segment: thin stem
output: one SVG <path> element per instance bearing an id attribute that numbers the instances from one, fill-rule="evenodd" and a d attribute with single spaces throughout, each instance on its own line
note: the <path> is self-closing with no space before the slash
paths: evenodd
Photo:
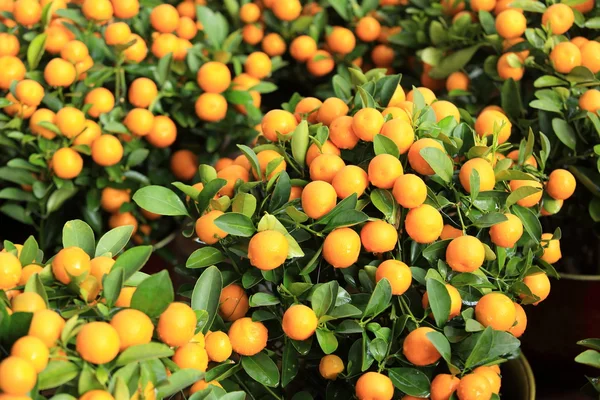
<path id="1" fill-rule="evenodd" d="M 413 314 L 405 300 L 403 295 L 400 296 L 400 301 L 403 307 L 406 311 L 411 319 L 418 325 L 419 325 L 419 322 Z"/>
<path id="2" fill-rule="evenodd" d="M 277 394 L 272 391 L 272 389 L 271 389 L 265 385 L 262 386 L 275 398 L 279 400 L 282 400 L 282 398 L 277 395 Z"/>
<path id="3" fill-rule="evenodd" d="M 248 388 L 243 382 L 237 375 L 233 375 L 236 380 L 244 390 L 249 397 L 254 400 L 255 398 L 252 394 Z"/>
<path id="4" fill-rule="evenodd" d="M 280 221 L 292 223 L 301 228 L 315 235 L 322 237 L 324 235 L 320 232 L 318 232 L 314 230 L 303 224 L 297 222 L 290 219 L 284 218 L 279 218 Z"/>
<path id="5" fill-rule="evenodd" d="M 460 220 L 463 233 L 465 233 L 466 229 L 463 218 L 462 213 L 460 207 L 461 202 L 460 201 L 459 196 L 460 195 L 456 194 L 456 205 L 457 213 L 459 217 Z"/>

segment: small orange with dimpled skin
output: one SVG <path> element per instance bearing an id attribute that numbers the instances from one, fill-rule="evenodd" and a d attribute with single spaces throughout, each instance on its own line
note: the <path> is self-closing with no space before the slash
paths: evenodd
<path id="1" fill-rule="evenodd" d="M 574 176 L 569 171 L 562 169 L 556 169 L 550 173 L 548 181 L 546 185 L 546 192 L 553 198 L 557 200 L 565 200 L 571 197 L 575 191 L 576 185 L 576 181 Z"/>
<path id="2" fill-rule="evenodd" d="M 408 360 L 408 361 L 417 366 L 424 366 L 433 364 L 441 358 L 441 355 L 427 336 L 428 333 L 435 332 L 434 329 L 427 327 L 420 327 L 410 332 L 403 342 L 403 354 Z"/>
<path id="3" fill-rule="evenodd" d="M 393 250 L 396 247 L 398 239 L 398 232 L 394 226 L 382 220 L 368 221 L 363 227 L 360 232 L 361 242 L 367 252 L 374 253 L 381 253 Z"/>
<path id="4" fill-rule="evenodd" d="M 439 211 L 433 207 L 427 204 L 423 204 L 415 208 L 412 208 L 408 213 L 405 220 L 405 229 L 409 236 L 417 243 L 430 243 L 438 239 L 443 229 L 443 219 Z"/>
<path id="5" fill-rule="evenodd" d="M 400 176 L 395 180 L 392 191 L 394 198 L 402 207 L 411 209 L 418 207 L 424 203 L 427 198 L 427 188 L 423 180 L 415 174 L 405 174 Z"/>
<path id="6" fill-rule="evenodd" d="M 503 331 L 508 331 L 513 325 L 516 319 L 516 309 L 512 300 L 502 293 L 496 292 L 492 292 L 485 295 L 480 299 L 475 307 L 475 312 L 476 320 L 485 327 L 491 326 L 493 329 Z"/>
<path id="7" fill-rule="evenodd" d="M 301 197 L 302 208 L 309 218 L 318 219 L 325 215 L 334 208 L 337 202 L 337 194 L 333 186 L 327 182 L 323 181 L 312 181 L 304 187 Z"/>
<path id="8" fill-rule="evenodd" d="M 375 157 L 369 162 L 368 173 L 369 180 L 373 186 L 383 189 L 392 189 L 397 178 L 403 175 L 403 168 L 399 159 L 389 154 L 380 154 Z"/>
<path id="9" fill-rule="evenodd" d="M 361 248 L 361 241 L 360 237 L 355 231 L 350 228 L 337 228 L 328 234 L 324 240 L 322 253 L 325 260 L 335 268 L 347 268 L 354 264 L 358 259 Z"/>
<path id="10" fill-rule="evenodd" d="M 282 265 L 287 258 L 289 247 L 286 237 L 281 232 L 273 230 L 265 230 L 255 234 L 250 241 L 248 247 L 248 256 L 250 264 L 261 270 L 266 271 L 272 270 Z"/>
<path id="11" fill-rule="evenodd" d="M 381 373 L 373 372 L 365 372 L 358 380 L 356 384 L 356 397 L 360 400 L 392 400 L 394 392 L 394 387 L 391 379 Z"/>
<path id="12" fill-rule="evenodd" d="M 386 260 L 377 267 L 376 274 L 376 283 L 385 278 L 390 282 L 393 295 L 401 295 L 405 293 L 411 285 L 412 279 L 412 274 L 410 268 L 403 262 L 396 260 Z"/>
<path id="13" fill-rule="evenodd" d="M 318 320 L 314 311 L 310 308 L 301 304 L 295 304 L 288 308 L 283 315 L 282 326 L 283 330 L 288 337 L 294 340 L 306 340 L 314 334 L 318 324 Z"/>
<path id="14" fill-rule="evenodd" d="M 485 259 L 485 249 L 480 240 L 473 236 L 467 235 L 456 237 L 451 241 L 446 250 L 446 261 L 453 270 L 459 272 L 474 272 L 482 266 Z"/>

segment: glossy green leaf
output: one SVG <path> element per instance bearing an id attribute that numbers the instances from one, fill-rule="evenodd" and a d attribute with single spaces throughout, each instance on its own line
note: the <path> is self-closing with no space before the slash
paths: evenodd
<path id="1" fill-rule="evenodd" d="M 224 231 L 232 235 L 244 237 L 249 237 L 253 235 L 256 231 L 256 230 L 250 218 L 243 214 L 237 213 L 227 213 L 220 216 L 214 221 L 215 225 Z"/>
<path id="2" fill-rule="evenodd" d="M 211 265 L 215 265 L 227 259 L 219 250 L 213 247 L 207 246 L 196 250 L 190 255 L 186 262 L 186 267 L 191 269 L 207 267 Z"/>
<path id="3" fill-rule="evenodd" d="M 431 308 L 437 327 L 443 327 L 446 323 L 448 319 L 450 311 L 451 301 L 448 291 L 443 283 L 435 279 L 426 279 L 426 285 L 430 308 Z"/>
<path id="4" fill-rule="evenodd" d="M 147 186 L 136 191 L 133 197 L 133 201 L 142 208 L 155 214 L 173 216 L 187 216 L 188 213 L 182 200 L 171 190 L 167 188 L 159 186 Z"/>
<path id="5" fill-rule="evenodd" d="M 389 377 L 396 388 L 409 395 L 417 397 L 428 397 L 429 395 L 430 382 L 426 375 L 418 369 L 412 368 L 390 368 L 388 372 Z"/>
<path id="6" fill-rule="evenodd" d="M 278 386 L 280 377 L 278 368 L 271 358 L 262 352 L 253 356 L 247 357 L 242 357 L 241 362 L 243 368 L 250 377 L 256 381 L 268 387 L 274 387 Z"/>
<path id="7" fill-rule="evenodd" d="M 368 302 L 364 312 L 363 317 L 373 317 L 379 314 L 385 310 L 390 304 L 392 297 L 392 292 L 390 283 L 386 278 L 382 278 L 377 284 Z"/>
<path id="8" fill-rule="evenodd" d="M 124 366 L 131 363 L 161 358 L 171 357 L 175 352 L 168 346 L 164 344 L 156 342 L 152 342 L 150 343 L 137 345 L 129 347 L 119 355 L 115 362 L 115 366 Z"/>
<path id="9" fill-rule="evenodd" d="M 88 224 L 81 220 L 72 220 L 65 223 L 62 234 L 62 240 L 64 248 L 73 246 L 81 248 L 83 250 L 91 257 L 95 257 L 95 239 L 93 230 Z"/>
<path id="10" fill-rule="evenodd" d="M 158 273 L 151 275 L 138 286 L 133 295 L 131 301 L 131 308 L 139 310 L 151 317 L 158 317 L 174 300 L 174 292 L 172 283 L 167 270 L 163 270 Z"/>
<path id="11" fill-rule="evenodd" d="M 221 273 L 218 268 L 214 266 L 207 267 L 197 281 L 192 294 L 191 305 L 194 310 L 204 310 L 208 312 L 208 321 L 202 330 L 205 334 L 211 327 L 218 309 L 220 296 L 223 285 L 223 279 Z"/>

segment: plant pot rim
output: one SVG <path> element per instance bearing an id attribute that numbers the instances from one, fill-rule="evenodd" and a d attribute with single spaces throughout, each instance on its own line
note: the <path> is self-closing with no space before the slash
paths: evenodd
<path id="1" fill-rule="evenodd" d="M 563 273 L 559 273 L 561 279 L 580 281 L 600 281 L 600 275 L 589 275 L 579 274 Z"/>
<path id="2" fill-rule="evenodd" d="M 518 367 L 521 371 L 526 377 L 526 381 L 528 385 L 527 392 L 528 390 L 528 399 L 532 400 L 536 400 L 536 390 L 535 377 L 532 369 L 525 355 L 521 352 L 518 358 L 516 359 Z"/>

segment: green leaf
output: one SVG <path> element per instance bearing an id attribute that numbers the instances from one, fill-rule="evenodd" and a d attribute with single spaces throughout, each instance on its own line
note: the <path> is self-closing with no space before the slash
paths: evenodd
<path id="1" fill-rule="evenodd" d="M 429 395 L 430 382 L 426 375 L 418 369 L 412 368 L 393 368 L 388 370 L 389 377 L 396 388 L 409 395 L 417 397 L 428 397 Z"/>
<path id="2" fill-rule="evenodd" d="M 503 222 L 507 220 L 507 218 L 504 214 L 496 212 L 490 212 L 492 213 L 485 214 L 479 218 L 474 222 L 474 225 L 479 228 L 487 228 L 499 223 Z"/>
<path id="3" fill-rule="evenodd" d="M 196 9 L 197 19 L 202 23 L 206 38 L 206 39 L 210 44 L 213 49 L 220 49 L 221 45 L 229 32 L 226 20 L 220 13 L 214 12 L 209 8 L 205 6 L 197 6 Z"/>
<path id="4" fill-rule="evenodd" d="M 297 161 L 299 165 L 305 165 L 306 155 L 309 145 L 309 133 L 308 124 L 306 120 L 302 120 L 298 125 L 292 135 L 291 144 L 292 154 L 293 158 Z"/>
<path id="5" fill-rule="evenodd" d="M 419 153 L 439 177 L 444 181 L 448 183 L 451 182 L 453 174 L 453 165 L 452 161 L 445 152 L 437 148 L 431 147 L 421 149 Z"/>
<path id="6" fill-rule="evenodd" d="M 430 77 L 437 79 L 447 78 L 452 73 L 458 71 L 464 67 L 470 61 L 481 45 L 480 44 L 459 50 L 450 54 L 442 60 L 441 60 L 439 65 L 433 68 L 429 73 Z"/>
<path id="7" fill-rule="evenodd" d="M 216 179 L 217 179 L 217 172 L 214 167 L 205 164 L 201 164 L 198 169 L 199 169 L 199 175 L 202 183 L 206 186 L 206 184 Z"/>
<path id="8" fill-rule="evenodd" d="M 204 377 L 204 373 L 196 369 L 182 369 L 173 373 L 165 382 L 158 385 L 157 390 L 156 397 L 160 399 L 170 397 L 170 396 L 183 390 Z"/>
<path id="9" fill-rule="evenodd" d="M 437 326 L 442 327 L 447 323 L 450 312 L 451 300 L 448 291 L 443 283 L 435 279 L 430 278 L 426 280 L 426 285 L 429 302 Z"/>
<path id="10" fill-rule="evenodd" d="M 79 374 L 79 368 L 73 363 L 66 361 L 50 361 L 44 370 L 37 376 L 37 390 L 46 390 L 58 387 L 76 378 Z"/>
<path id="11" fill-rule="evenodd" d="M 337 281 L 330 281 L 317 287 L 313 293 L 311 299 L 311 305 L 313 310 L 318 318 L 324 315 L 327 315 L 330 310 L 334 307 L 338 292 L 339 288 L 339 285 Z"/>
<path id="12" fill-rule="evenodd" d="M 202 330 L 204 334 L 210 329 L 217 313 L 221 291 L 223 286 L 223 279 L 221 273 L 218 268 L 214 266 L 211 266 L 204 270 L 204 271 L 196 282 L 193 292 L 192 292 L 191 305 L 194 310 L 204 310 L 208 312 L 208 320 Z"/>
<path id="13" fill-rule="evenodd" d="M 600 339 L 594 338 L 592 339 L 584 339 L 577 342 L 577 344 L 594 350 L 600 351 Z"/>
<path id="14" fill-rule="evenodd" d="M 133 232 L 134 227 L 129 225 L 125 226 L 121 226 L 113 229 L 103 235 L 98 242 L 95 253 L 95 257 L 97 257 L 108 253 L 113 256 L 119 253 L 128 243 Z"/>
<path id="15" fill-rule="evenodd" d="M 502 107 L 505 111 L 507 115 L 513 119 L 517 119 L 521 116 L 523 107 L 522 105 L 520 92 L 516 82 L 511 78 L 510 78 L 504 82 L 502 86 L 501 93 Z"/>
<path id="16" fill-rule="evenodd" d="M 272 212 L 278 209 L 287 203 L 288 203 L 290 196 L 292 187 L 290 177 L 286 171 L 282 171 L 280 174 L 272 194 L 269 206 L 269 210 Z"/>
<path id="17" fill-rule="evenodd" d="M 202 268 L 213 265 L 217 264 L 227 259 L 219 250 L 213 247 L 207 246 L 196 250 L 190 255 L 186 262 L 186 268 L 190 268 L 193 269 L 198 268 Z"/>
<path id="18" fill-rule="evenodd" d="M 112 268 L 123 267 L 125 280 L 129 279 L 135 273 L 143 267 L 150 257 L 153 249 L 152 246 L 138 246 L 127 250 L 118 257 Z"/>
<path id="19" fill-rule="evenodd" d="M 328 0 L 329 5 L 346 21 L 350 19 L 350 17 L 348 7 L 348 0 Z"/>
<path id="20" fill-rule="evenodd" d="M 596 368 L 600 368 L 600 354 L 598 351 L 589 349 L 583 352 L 576 357 L 575 360 L 578 363 L 590 366 Z"/>
<path id="21" fill-rule="evenodd" d="M 0 191 L 0 199 L 15 200 L 21 202 L 35 202 L 36 200 L 35 196 L 31 193 L 15 187 L 6 187 Z"/>
<path id="22" fill-rule="evenodd" d="M 131 302 L 131 308 L 139 310 L 151 317 L 158 317 L 174 300 L 174 292 L 172 283 L 167 270 L 163 270 L 158 273 L 150 276 L 141 283 L 134 292 Z"/>
<path id="23" fill-rule="evenodd" d="M 281 384 L 284 389 L 296 376 L 298 372 L 299 368 L 299 354 L 295 349 L 291 342 L 287 341 L 285 345 L 283 352 L 282 364 L 281 375 Z"/>
<path id="24" fill-rule="evenodd" d="M 214 223 L 218 227 L 224 231 L 228 233 L 236 236 L 247 237 L 251 237 L 256 231 L 256 230 L 250 218 L 244 214 L 231 212 L 222 215 L 215 219 Z"/>
<path id="25" fill-rule="evenodd" d="M 78 189 L 74 186 L 66 186 L 66 185 L 61 188 L 53 192 L 48 199 L 46 207 L 47 207 L 47 213 L 49 214 L 59 209 L 65 202 L 71 198 L 77 193 Z"/>
<path id="26" fill-rule="evenodd" d="M 268 293 L 259 293 L 261 292 L 251 295 L 249 301 L 250 307 L 258 307 L 281 304 L 278 297 Z"/>
<path id="27" fill-rule="evenodd" d="M 387 137 L 380 134 L 376 134 L 373 141 L 374 146 L 374 150 L 376 155 L 385 154 L 389 154 L 395 157 L 399 157 L 400 153 L 398 148 L 395 142 L 391 139 Z"/>
<path id="28" fill-rule="evenodd" d="M 171 65 L 173 61 L 173 54 L 174 53 L 170 52 L 158 60 L 157 68 L 157 74 L 156 72 L 157 79 L 157 83 L 161 88 L 166 83 L 171 69 Z"/>
<path id="29" fill-rule="evenodd" d="M 520 200 L 541 191 L 542 189 L 537 187 L 529 186 L 522 186 L 511 192 L 506 201 L 506 207 L 509 207 L 516 203 Z"/>
<path id="30" fill-rule="evenodd" d="M 469 176 L 470 194 L 472 199 L 475 200 L 477 199 L 480 189 L 480 177 L 478 171 L 474 168 L 473 167 Z"/>
<path id="31" fill-rule="evenodd" d="M 36 260 L 39 250 L 39 246 L 37 242 L 33 236 L 30 236 L 25 242 L 19 256 L 19 260 L 22 266 L 24 267 L 36 261 L 40 263 L 44 260 Z"/>
<path id="32" fill-rule="evenodd" d="M 372 317 L 376 316 L 385 310 L 390 304 L 392 297 L 392 292 L 390 283 L 386 278 L 382 278 L 377 284 L 371 296 L 363 314 L 363 317 Z"/>
<path id="33" fill-rule="evenodd" d="M 503 170 L 495 174 L 496 181 L 517 180 L 537 180 L 533 176 L 529 174 L 522 171 L 514 170 Z"/>
<path id="34" fill-rule="evenodd" d="M 103 296 L 106 300 L 107 307 L 112 307 L 118 298 L 120 294 L 124 284 L 125 280 L 124 271 L 121 267 L 114 268 L 114 265 L 109 274 L 103 277 Z"/>
<path id="35" fill-rule="evenodd" d="M 370 199 L 373 204 L 378 210 L 382 212 L 386 220 L 390 221 L 395 217 L 395 213 L 397 208 L 395 200 L 392 193 L 388 190 L 380 189 L 371 190 Z"/>
<path id="36" fill-rule="evenodd" d="M 439 332 L 435 331 L 433 332 L 428 332 L 426 335 L 427 337 L 436 348 L 446 362 L 450 364 L 451 362 L 451 348 L 450 344 L 448 340 L 445 335 Z"/>
<path id="37" fill-rule="evenodd" d="M 519 217 L 524 226 L 525 231 L 537 242 L 541 239 L 542 229 L 539 219 L 530 209 L 516 205 L 515 204 L 512 208 L 514 214 Z"/>
<path id="38" fill-rule="evenodd" d="M 563 80 L 555 76 L 549 75 L 545 75 L 538 78 L 534 81 L 534 87 L 539 88 L 558 86 L 566 85 L 568 83 Z"/>
<path id="39" fill-rule="evenodd" d="M 161 343 L 154 342 L 150 343 L 132 346 L 123 351 L 115 361 L 115 367 L 124 366 L 131 363 L 155 359 L 170 357 L 174 354 L 174 351 L 166 345 Z"/>
<path id="40" fill-rule="evenodd" d="M 349 196 L 338 203 L 335 208 L 328 213 L 317 221 L 317 223 L 323 225 L 327 225 L 333 218 L 339 214 L 356 208 L 357 200 L 357 196 L 355 192 Z"/>
<path id="41" fill-rule="evenodd" d="M 388 344 L 382 339 L 380 338 L 375 338 L 369 345 L 369 351 L 373 356 L 377 362 L 381 362 L 386 356 Z"/>
<path id="42" fill-rule="evenodd" d="M 554 118 L 552 121 L 552 126 L 555 133 L 561 142 L 570 149 L 575 150 L 577 142 L 576 135 L 573 129 L 565 120 L 558 118 Z"/>
<path id="43" fill-rule="evenodd" d="M 88 224 L 81 220 L 72 220 L 65 223 L 63 230 L 62 237 L 63 247 L 69 247 L 73 246 L 81 248 L 83 250 L 91 257 L 95 257 L 95 239 L 93 230 Z"/>
<path id="44" fill-rule="evenodd" d="M 80 393 L 84 393 L 88 391 L 95 390 L 99 390 L 104 389 L 103 385 L 99 381 L 96 375 L 96 371 L 92 370 L 91 364 L 84 363 L 78 381 L 77 389 Z"/>
<path id="45" fill-rule="evenodd" d="M 600 17 L 595 17 L 588 19 L 585 23 L 585 27 L 591 29 L 596 29 L 596 30 L 600 29 Z"/>
<path id="46" fill-rule="evenodd" d="M 277 387 L 279 383 L 279 371 L 276 365 L 271 358 L 262 352 L 250 357 L 242 357 L 241 362 L 243 368 L 248 375 L 257 382 L 269 387 Z"/>
<path id="47" fill-rule="evenodd" d="M 41 33 L 34 38 L 29 45 L 27 49 L 27 59 L 30 71 L 34 71 L 37 67 L 44 53 L 46 39 L 48 35 L 45 33 Z"/>
<path id="48" fill-rule="evenodd" d="M 322 351 L 326 354 L 331 354 L 337 350 L 338 346 L 338 341 L 334 333 L 330 331 L 324 329 L 318 328 L 316 331 L 317 340 Z"/>
<path id="49" fill-rule="evenodd" d="M 368 221 L 368 216 L 364 212 L 355 210 L 347 210 L 346 212 L 335 215 L 329 222 L 323 231 L 328 232 L 336 228 L 353 226 Z"/>
<path id="50" fill-rule="evenodd" d="M 0 167 L 0 180 L 3 180 L 15 183 L 19 185 L 32 185 L 36 182 L 36 178 L 29 172 L 23 169 L 18 168 L 6 167 Z"/>
<path id="51" fill-rule="evenodd" d="M 352 88 L 350 83 L 340 75 L 335 75 L 332 79 L 332 83 L 334 92 L 336 96 L 341 99 L 345 102 L 348 102 L 352 96 Z"/>
<path id="52" fill-rule="evenodd" d="M 137 166 L 141 164 L 145 161 L 149 154 L 149 150 L 147 149 L 140 148 L 135 150 L 131 152 L 127 159 L 127 165 L 128 167 L 132 167 Z"/>
<path id="53" fill-rule="evenodd" d="M 479 334 L 473 335 L 473 337 L 476 341 L 474 346 L 465 363 L 465 368 L 470 368 L 483 363 L 483 361 L 487 358 L 493 344 L 493 330 L 491 327 L 487 327 L 483 332 Z"/>
<path id="54" fill-rule="evenodd" d="M 0 207 L 0 211 L 11 218 L 16 220 L 24 224 L 33 225 L 33 221 L 31 217 L 29 212 L 25 210 L 22 206 L 16 204 L 10 203 L 5 203 Z"/>
<path id="55" fill-rule="evenodd" d="M 258 176 L 258 179 L 261 180 L 262 178 L 262 173 L 256 153 L 252 149 L 247 146 L 243 145 L 237 145 L 237 146 L 242 152 L 249 161 L 251 166 L 251 170 L 256 172 Z"/>
<path id="56" fill-rule="evenodd" d="M 256 210 L 257 204 L 256 198 L 252 194 L 239 192 L 234 198 L 232 204 L 232 211 L 235 213 L 240 213 L 245 215 L 251 218 Z"/>
<path id="57" fill-rule="evenodd" d="M 137 205 L 146 210 L 159 215 L 176 216 L 188 216 L 188 213 L 182 200 L 170 189 L 160 186 L 151 185 L 140 189 L 133 195 L 133 200 Z"/>
<path id="58" fill-rule="evenodd" d="M 381 78 L 377 83 L 377 87 L 381 86 L 381 90 L 379 96 L 379 104 L 382 106 L 388 106 L 396 90 L 403 90 L 400 85 L 402 78 L 402 74 L 397 74 Z"/>
<path id="59" fill-rule="evenodd" d="M 227 183 L 226 179 L 222 179 L 218 178 L 206 183 L 203 189 L 197 199 L 197 207 L 200 214 L 204 213 L 209 205 L 211 201 L 222 187 L 224 187 Z"/>

